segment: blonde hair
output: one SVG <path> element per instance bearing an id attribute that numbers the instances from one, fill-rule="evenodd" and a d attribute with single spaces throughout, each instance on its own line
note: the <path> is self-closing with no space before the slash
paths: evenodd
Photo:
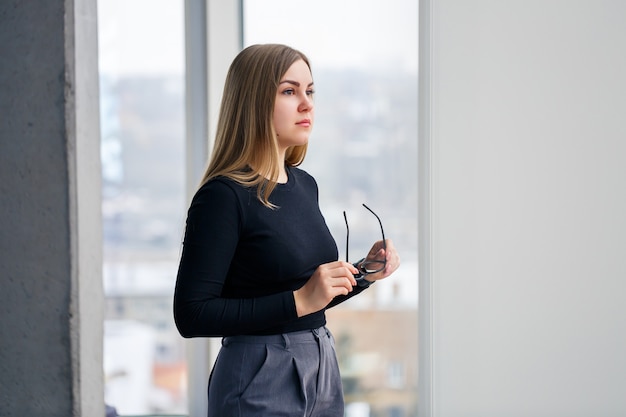
<path id="1" fill-rule="evenodd" d="M 282 163 L 296 167 L 304 161 L 308 145 L 293 146 L 287 150 L 284 161 L 279 161 L 279 156 L 276 135 L 272 121 L 277 90 L 281 79 L 294 62 L 302 60 L 310 67 L 307 57 L 302 53 L 285 45 L 273 44 L 251 45 L 241 51 L 232 62 L 226 78 L 222 99 L 213 152 L 201 184 L 219 176 L 227 177 L 247 187 L 257 186 L 257 197 L 266 207 L 275 207 L 268 199 L 276 185 Z"/>

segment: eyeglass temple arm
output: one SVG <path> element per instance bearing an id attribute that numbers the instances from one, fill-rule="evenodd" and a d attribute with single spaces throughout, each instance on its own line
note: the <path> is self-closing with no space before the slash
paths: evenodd
<path id="1" fill-rule="evenodd" d="M 349 262 L 348 247 L 349 249 L 349 229 L 346 212 L 344 211 L 343 210 L 343 214 L 346 226 L 346 262 Z"/>
<path id="2" fill-rule="evenodd" d="M 371 209 L 365 204 L 363 203 L 362 205 L 376 217 L 379 223 L 383 240 L 383 247 L 386 251 L 386 241 L 384 233 L 384 228 L 383 230 L 382 222 L 378 215 Z M 347 218 L 346 220 L 346 226 L 347 224 Z M 345 216 L 345 211 L 344 213 L 344 218 Z"/>

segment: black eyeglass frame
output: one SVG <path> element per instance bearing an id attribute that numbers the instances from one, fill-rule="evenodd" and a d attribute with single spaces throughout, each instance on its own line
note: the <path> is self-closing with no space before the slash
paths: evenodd
<path id="1" fill-rule="evenodd" d="M 380 272 L 384 270 L 386 266 L 386 259 L 380 260 L 373 260 L 369 261 L 364 258 L 353 265 L 358 269 L 360 273 L 359 278 L 367 275 L 374 274 Z M 380 226 L 382 237 L 382 242 L 383 248 L 386 254 L 386 241 L 383 227 L 382 222 L 380 218 L 373 210 L 363 203 L 362 205 L 377 218 Z M 349 227 L 346 213 L 344 210 L 343 214 L 346 226 L 346 262 L 350 262 L 349 259 Z M 371 269 L 367 267 L 373 264 L 378 265 L 382 263 L 382 267 L 374 268 Z"/>

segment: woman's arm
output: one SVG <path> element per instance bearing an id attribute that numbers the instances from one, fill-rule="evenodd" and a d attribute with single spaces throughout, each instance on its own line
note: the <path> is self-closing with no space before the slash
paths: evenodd
<path id="1" fill-rule="evenodd" d="M 249 333 L 292 320 L 297 317 L 295 304 L 291 290 L 263 297 L 249 298 L 222 298 L 221 293 L 238 243 L 244 220 L 244 215 L 235 191 L 223 181 L 216 180 L 204 185 L 195 195 L 188 212 L 185 234 L 174 295 L 174 317 L 178 330 L 183 337 L 207 337 Z"/>

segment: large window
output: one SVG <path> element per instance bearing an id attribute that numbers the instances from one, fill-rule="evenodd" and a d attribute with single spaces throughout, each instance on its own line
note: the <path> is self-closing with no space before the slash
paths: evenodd
<path id="1" fill-rule="evenodd" d="M 175 328 L 172 316 L 172 299 L 184 219 L 185 197 L 184 59 L 183 0 L 99 0 L 99 26 L 103 191 L 104 253 L 103 275 L 106 301 L 104 347 L 105 401 L 123 415 L 185 412 L 187 408 L 186 387 L 186 360 L 183 342 Z"/>
<path id="2" fill-rule="evenodd" d="M 347 211 L 350 228 L 350 260 L 354 262 L 365 255 L 373 241 L 381 237 L 377 220 L 360 205 L 364 202 L 381 217 L 387 237 L 392 238 L 402 258 L 402 266 L 394 276 L 371 287 L 366 293 L 328 311 L 329 326 L 335 335 L 347 406 L 346 417 L 388 417 L 415 416 L 417 412 L 417 304 L 418 297 L 417 234 L 417 105 L 418 8 L 415 0 L 349 1 L 320 0 L 304 3 L 291 0 L 244 0 L 244 46 L 257 43 L 284 43 L 301 50 L 311 59 L 316 92 L 316 122 L 303 168 L 316 178 L 320 188 L 320 205 L 343 256 L 345 251 L 346 228 L 342 212 Z"/>
<path id="3" fill-rule="evenodd" d="M 316 87 L 316 122 L 304 168 L 318 180 L 322 210 L 344 257 L 346 232 L 342 211 L 347 211 L 350 227 L 350 261 L 358 261 L 381 234 L 376 219 L 360 205 L 365 203 L 380 215 L 387 236 L 393 239 L 402 257 L 402 266 L 392 278 L 372 286 L 367 292 L 328 312 L 329 325 L 336 338 L 347 404 L 346 417 L 416 416 L 417 404 L 417 90 L 417 1 L 411 0 L 366 1 L 362 0 L 299 2 L 291 0 L 243 0 L 244 44 L 275 42 L 288 44 L 305 52 L 311 60 Z M 186 211 L 185 140 L 184 0 L 99 0 L 104 238 L 104 277 L 106 301 L 105 346 L 106 402 L 116 407 L 120 414 L 187 413 L 189 395 L 197 402 L 205 400 L 207 372 L 194 354 L 188 357 L 183 339 L 177 334 L 172 317 L 172 298 Z M 188 371 L 199 372 L 201 382 L 186 387 Z"/>

